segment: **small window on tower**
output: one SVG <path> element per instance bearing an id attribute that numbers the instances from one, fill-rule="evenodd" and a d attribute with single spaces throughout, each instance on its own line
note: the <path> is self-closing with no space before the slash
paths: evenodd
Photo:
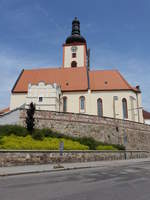
<path id="1" fill-rule="evenodd" d="M 39 97 L 39 102 L 42 102 L 43 101 L 43 97 Z"/>
<path id="2" fill-rule="evenodd" d="M 77 67 L 77 62 L 76 61 L 72 61 L 71 63 L 71 67 Z"/>
<path id="3" fill-rule="evenodd" d="M 76 53 L 72 53 L 72 58 L 76 58 Z"/>

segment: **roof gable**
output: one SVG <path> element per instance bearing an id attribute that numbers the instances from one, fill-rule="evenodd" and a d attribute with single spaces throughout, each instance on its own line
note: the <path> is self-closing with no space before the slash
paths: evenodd
<path id="1" fill-rule="evenodd" d="M 136 88 L 131 87 L 129 84 L 117 70 L 98 70 L 94 71 L 90 71 L 89 73 L 90 81 L 90 87 L 92 91 L 96 91 L 100 90 L 104 91 L 105 90 L 133 90 L 137 92 Z"/>
<path id="2" fill-rule="evenodd" d="M 39 82 L 43 82 L 51 84 L 56 83 L 60 85 L 62 91 L 79 91 L 87 90 L 88 88 L 87 77 L 87 73 L 85 68 L 81 67 L 77 68 L 50 68 L 40 69 L 24 70 L 17 81 L 12 91 L 14 93 L 21 93 L 19 92 L 25 93 L 28 91 L 28 87 L 29 83 L 33 84 L 37 84 Z"/>
<path id="3" fill-rule="evenodd" d="M 0 110 L 0 115 L 1 115 L 10 111 L 10 110 L 9 106 L 8 108 L 3 108 L 5 109 Z"/>
<path id="4" fill-rule="evenodd" d="M 150 112 L 143 110 L 143 118 L 146 119 L 150 119 Z"/>

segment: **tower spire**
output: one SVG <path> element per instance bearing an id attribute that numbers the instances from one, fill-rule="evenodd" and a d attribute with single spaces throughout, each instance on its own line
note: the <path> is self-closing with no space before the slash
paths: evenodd
<path id="1" fill-rule="evenodd" d="M 84 37 L 82 35 L 81 37 L 80 30 L 80 22 L 77 18 L 76 16 L 72 22 L 72 29 L 71 36 L 69 36 L 66 40 L 66 44 L 79 43 L 86 44 L 86 41 Z"/>
<path id="2" fill-rule="evenodd" d="M 80 35 L 80 23 L 78 19 L 77 18 L 76 16 L 75 18 L 72 22 L 72 35 Z"/>

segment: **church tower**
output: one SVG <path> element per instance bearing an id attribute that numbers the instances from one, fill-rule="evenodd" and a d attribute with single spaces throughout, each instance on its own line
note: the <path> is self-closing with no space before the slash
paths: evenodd
<path id="1" fill-rule="evenodd" d="M 66 68 L 86 67 L 87 55 L 87 48 L 86 41 L 84 37 L 80 35 L 80 24 L 79 20 L 75 17 L 75 18 L 72 22 L 72 31 L 71 36 L 69 36 L 66 40 L 65 44 L 63 46 L 63 67 Z"/>

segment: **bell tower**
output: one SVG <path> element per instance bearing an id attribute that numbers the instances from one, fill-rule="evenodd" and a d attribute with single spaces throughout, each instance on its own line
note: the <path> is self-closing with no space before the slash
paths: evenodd
<path id="1" fill-rule="evenodd" d="M 76 16 L 75 18 L 72 22 L 72 29 L 71 36 L 67 37 L 65 44 L 63 46 L 63 67 L 66 68 L 86 67 L 87 53 L 87 48 L 86 41 L 84 37 L 80 35 L 80 23 Z"/>

